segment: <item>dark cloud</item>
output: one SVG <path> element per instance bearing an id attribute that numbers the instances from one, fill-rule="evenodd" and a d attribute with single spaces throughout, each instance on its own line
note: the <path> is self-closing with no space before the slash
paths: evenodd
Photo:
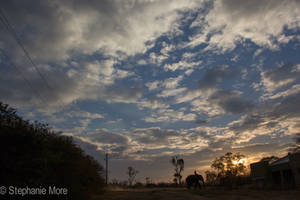
<path id="1" fill-rule="evenodd" d="M 274 102 L 269 102 L 257 108 L 256 110 L 245 115 L 241 122 L 230 127 L 233 130 L 238 133 L 245 131 L 249 131 L 254 130 L 261 126 L 265 126 L 269 128 L 274 127 L 279 123 L 285 120 L 294 119 L 300 119 L 300 104 L 299 106 L 300 98 L 300 93 L 296 93 L 298 94 L 291 95 L 283 99 L 278 100 Z"/>
<path id="2" fill-rule="evenodd" d="M 210 122 L 206 119 L 198 119 L 194 122 L 198 125 L 205 125 L 209 123 Z"/>
<path id="3" fill-rule="evenodd" d="M 300 78 L 300 72 L 299 65 L 294 64 L 290 63 L 285 63 L 285 64 L 278 68 L 270 70 L 268 70 L 263 73 L 264 77 L 270 81 L 275 84 L 278 84 L 278 82 L 286 80 L 291 80 L 292 83 L 294 81 Z"/>
<path id="4" fill-rule="evenodd" d="M 99 50 L 102 50 L 108 53 L 114 53 L 117 51 L 122 51 L 130 55 L 144 50 L 146 41 L 150 40 L 155 35 L 169 31 L 170 25 L 178 14 L 175 10 L 196 6 L 193 2 L 180 3 L 165 1 L 128 1 L 122 2 L 118 1 L 104 0 L 98 1 L 92 0 L 87 3 L 83 0 L 59 1 L 61 0 L 43 1 L 37 2 L 33 0 L 22 1 L 11 0 L 1 2 L 1 9 L 6 13 L 7 17 L 22 37 L 22 41 L 34 57 L 35 60 L 46 60 L 50 61 L 59 60 L 64 60 L 79 54 L 92 54 Z M 9 36 L 1 31 L 1 37 L 4 41 L 5 49 L 14 54 L 20 55 L 20 52 L 12 42 Z M 173 18 L 158 17 L 166 14 L 168 12 Z"/>
<path id="5" fill-rule="evenodd" d="M 170 143 L 169 138 L 171 137 L 178 136 L 180 135 L 179 131 L 175 130 L 165 130 L 158 128 L 157 128 L 153 127 L 155 128 L 140 129 L 136 129 L 131 132 L 132 136 L 132 138 L 140 143 L 147 144 L 151 144 L 156 145 L 156 144 L 160 145 L 162 144 L 167 145 Z"/>
<path id="6" fill-rule="evenodd" d="M 237 91 L 233 91 L 221 90 L 223 91 L 218 91 L 209 97 L 209 101 L 216 104 L 221 107 L 224 111 L 228 113 L 237 114 L 251 111 L 254 107 L 254 103 L 252 101 L 241 98 L 239 93 Z"/>
<path id="7" fill-rule="evenodd" d="M 278 142 L 270 143 L 258 144 L 248 145 L 236 148 L 234 150 L 237 152 L 243 153 L 245 155 L 250 157 L 251 156 L 255 157 L 260 154 L 262 153 L 271 155 L 278 155 L 282 154 L 282 152 L 286 153 L 286 149 L 288 148 L 290 144 L 288 143 L 283 143 L 279 141 Z"/>
<path id="8" fill-rule="evenodd" d="M 123 103 L 132 102 L 136 102 L 136 99 L 140 98 L 142 95 L 143 89 L 141 88 L 133 88 L 119 87 L 112 86 L 114 87 L 107 87 L 105 90 L 104 94 L 106 97 L 107 101 L 118 102 L 125 102 Z"/>
<path id="9" fill-rule="evenodd" d="M 23 65 L 18 65 L 18 70 L 16 71 L 11 62 L 1 65 L 10 70 L 0 71 L 3 76 L 0 79 L 0 98 L 4 101 L 16 106 L 19 107 L 19 105 L 26 106 L 31 105 L 36 105 L 39 107 L 43 107 L 45 103 L 49 106 L 55 104 L 59 104 L 60 106 L 74 97 L 71 96 L 76 96 L 75 92 L 79 87 L 79 81 L 71 78 L 64 74 L 60 68 L 53 69 L 49 66 L 45 65 L 40 68 L 39 71 L 44 74 L 47 74 L 47 81 L 51 87 L 48 89 L 46 82 L 44 82 L 40 76 L 31 68 L 26 69 Z M 31 80 L 27 82 L 23 79 Z M 6 77 L 10 77 L 8 81 Z"/>
<path id="10" fill-rule="evenodd" d="M 31 0 L 24 2 L 13 0 L 1 2 L 1 8 L 15 29 L 25 47 L 54 90 L 50 92 L 40 78 L 35 76 L 36 72 L 29 63 L 20 48 L 8 32 L 0 31 L 1 43 L 1 48 L 9 55 L 9 59 L 20 66 L 20 71 L 25 74 L 29 71 L 29 75 L 25 76 L 32 84 L 44 99 L 47 104 L 51 104 L 50 100 L 55 100 L 54 104 L 58 104 L 56 100 L 60 100 L 59 104 L 67 104 L 77 100 L 96 99 L 101 98 L 113 102 L 131 102 L 141 95 L 141 89 L 137 88 L 115 87 L 105 89 L 106 84 L 113 84 L 116 78 L 125 78 L 126 74 L 119 70 L 115 71 L 114 61 L 122 58 L 116 57 L 117 52 L 122 52 L 124 56 L 142 52 L 147 48 L 146 42 L 163 33 L 169 31 L 171 25 L 177 18 L 177 9 L 192 7 L 191 3 L 156 2 L 130 1 L 123 2 L 106 0 L 100 1 L 91 0 L 88 4 L 83 0 L 72 0 L 63 2 L 58 0 L 38 2 Z M 19 76 L 14 76 L 8 81 L 17 81 L 6 88 L 1 88 L 4 101 L 9 102 L 18 101 L 19 104 L 37 105 L 38 96 L 24 86 L 24 82 Z M 115 56 L 109 67 L 99 61 L 98 65 L 91 61 L 89 55 L 101 60 L 103 53 L 107 59 Z M 74 67 L 70 63 L 83 61 L 77 65 L 84 65 L 88 63 L 96 65 L 89 68 L 84 66 Z M 39 65 L 48 65 L 46 71 Z M 166 11 L 170 17 L 158 17 L 166 15 Z M 161 6 L 166 3 L 171 6 Z"/>
<path id="11" fill-rule="evenodd" d="M 82 64 L 81 68 L 79 69 L 74 68 L 72 69 L 68 67 L 69 72 L 75 73 L 71 76 L 65 72 L 63 68 L 54 67 L 50 65 L 43 66 L 38 70 L 45 75 L 49 87 L 36 72 L 30 68 L 27 69 L 20 65 L 18 66 L 21 71 L 22 69 L 22 74 L 16 72 L 11 70 L 0 70 L 4 76 L 0 78 L 0 99 L 17 107 L 34 106 L 44 110 L 47 103 L 47 109 L 51 110 L 52 107 L 56 109 L 58 107 L 63 106 L 77 100 L 97 99 L 101 99 L 108 102 L 122 102 L 126 103 L 135 101 L 142 96 L 143 89 L 139 88 L 120 86 L 115 83 L 115 79 L 118 79 L 117 75 L 114 73 L 109 76 L 104 76 L 98 72 L 106 63 L 99 63 L 88 68 L 88 64 Z M 10 63 L 6 63 L 4 66 L 12 70 Z M 29 83 L 24 81 L 24 78 L 30 80 Z M 105 79 L 109 79 L 107 84 Z M 11 82 L 11 85 L 6 83 Z M 114 70 L 113 66 L 110 67 Z M 7 79 L 8 76 L 10 80 Z"/>
<path id="12" fill-rule="evenodd" d="M 129 141 L 128 138 L 120 134 L 110 132 L 110 131 L 105 130 L 101 129 L 103 130 L 98 130 L 97 132 L 91 133 L 84 133 L 77 136 L 81 137 L 86 138 L 90 140 L 91 141 L 106 144 L 110 144 L 110 145 L 114 144 L 119 145 L 124 145 L 128 144 Z"/>
<path id="13" fill-rule="evenodd" d="M 247 114 L 245 118 L 241 120 L 243 121 L 242 122 L 238 124 L 231 127 L 230 128 L 236 132 L 238 133 L 246 131 L 251 131 L 255 129 L 259 126 L 260 123 L 264 122 L 263 116 L 262 116 L 258 114 Z"/>
<path id="14" fill-rule="evenodd" d="M 190 139 L 192 140 L 197 139 L 198 135 L 199 136 L 203 139 L 207 140 L 211 140 L 213 138 L 212 135 L 210 135 L 207 131 L 203 130 L 200 130 L 195 133 L 196 134 L 190 135 Z"/>
<path id="15" fill-rule="evenodd" d="M 300 93 L 299 93 L 292 95 L 288 96 L 281 101 L 276 103 L 274 103 L 273 108 L 271 112 L 268 112 L 268 115 L 272 118 L 296 118 L 300 117 Z"/>
<path id="16" fill-rule="evenodd" d="M 76 145 L 77 145 L 85 151 L 85 153 L 93 157 L 102 164 L 103 164 L 103 160 L 105 157 L 105 152 L 98 149 L 98 146 L 95 145 L 88 142 L 86 142 L 77 137 L 72 137 L 72 138 Z"/>
<path id="17" fill-rule="evenodd" d="M 198 81 L 198 86 L 200 90 L 205 90 L 217 87 L 219 83 L 221 83 L 226 80 L 230 79 L 234 79 L 240 72 L 241 71 L 237 68 L 235 68 L 227 66 L 223 66 L 221 67 L 220 67 L 209 69 L 206 70 L 204 75 L 202 79 Z"/>

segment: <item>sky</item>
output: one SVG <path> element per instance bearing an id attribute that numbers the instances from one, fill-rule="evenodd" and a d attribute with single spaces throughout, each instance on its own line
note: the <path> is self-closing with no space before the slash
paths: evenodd
<path id="1" fill-rule="evenodd" d="M 201 172 L 208 169 L 213 159 L 228 152 L 239 152 L 247 156 L 247 163 L 257 161 L 263 157 L 273 155 L 282 156 L 286 154 L 300 128 L 300 2 L 296 0 L 253 0 L 249 1 L 231 0 L 99 0 L 71 0 L 67 1 L 53 0 L 36 1 L 32 0 L 23 1 L 12 0 L 0 2 L 1 9 L 18 37 L 19 44 L 1 21 L 0 36 L 0 100 L 15 108 L 25 119 L 34 120 L 49 124 L 53 129 L 64 135 L 72 136 L 75 142 L 104 166 L 104 153 L 109 152 L 109 179 L 126 180 L 126 168 L 131 165 L 139 171 L 137 179 L 144 182 L 146 176 L 155 181 L 172 181 L 173 168 L 170 162 L 171 156 L 180 155 L 185 161 L 184 177 L 191 173 L 196 169 Z M 28 54 L 22 50 L 22 45 Z"/>

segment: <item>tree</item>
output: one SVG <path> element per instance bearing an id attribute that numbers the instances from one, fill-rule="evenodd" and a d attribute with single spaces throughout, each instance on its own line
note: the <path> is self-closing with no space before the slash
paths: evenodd
<path id="1" fill-rule="evenodd" d="M 150 185 L 152 181 L 151 181 L 150 177 L 146 177 L 145 180 L 146 178 L 146 185 Z"/>
<path id="2" fill-rule="evenodd" d="M 213 171 L 211 171 L 207 170 L 206 172 L 205 170 L 206 178 L 206 182 L 210 184 L 216 184 L 217 176 L 217 174 Z"/>
<path id="3" fill-rule="evenodd" d="M 67 199 L 90 199 L 91 195 L 101 191 L 104 186 L 103 171 L 103 167 L 93 158 L 85 154 L 83 150 L 74 143 L 71 137 L 63 136 L 52 131 L 47 125 L 36 122 L 33 123 L 25 120 L 16 114 L 16 110 L 11 108 L 7 105 L 0 102 L 0 176 L 1 184 L 6 185 L 12 185 L 20 187 L 24 187 L 28 186 L 33 187 L 46 187 L 53 186 L 67 188 L 68 192 Z"/>
<path id="4" fill-rule="evenodd" d="M 245 173 L 246 166 L 244 165 L 243 160 L 245 157 L 245 156 L 239 153 L 234 154 L 230 152 L 229 152 L 224 155 L 218 158 L 217 158 L 212 162 L 211 167 L 216 170 L 217 170 L 218 174 L 218 176 L 222 176 L 225 177 L 225 176 L 229 177 L 241 175 Z"/>
<path id="5" fill-rule="evenodd" d="M 138 173 L 138 171 L 134 168 L 130 166 L 129 165 L 127 173 L 128 177 L 129 186 L 132 186 L 133 181 L 134 183 L 135 178 Z"/>
<path id="6" fill-rule="evenodd" d="M 174 183 L 182 184 L 181 183 L 182 176 L 181 174 L 184 169 L 184 160 L 177 155 L 176 155 L 172 157 L 171 162 L 174 167 L 175 172 L 173 176 L 174 176 L 174 180 L 173 178 Z"/>

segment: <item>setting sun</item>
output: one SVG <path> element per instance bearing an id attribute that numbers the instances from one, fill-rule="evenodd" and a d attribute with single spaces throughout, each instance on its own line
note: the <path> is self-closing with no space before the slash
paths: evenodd
<path id="1" fill-rule="evenodd" d="M 241 163 L 245 164 L 247 159 L 245 158 L 242 159 L 233 161 L 233 164 L 236 165 L 240 163 Z"/>

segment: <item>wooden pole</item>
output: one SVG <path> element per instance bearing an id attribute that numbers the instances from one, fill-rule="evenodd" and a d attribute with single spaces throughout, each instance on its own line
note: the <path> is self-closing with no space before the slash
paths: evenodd
<path id="1" fill-rule="evenodd" d="M 106 166 L 106 186 L 108 183 L 108 154 L 107 152 L 105 156 Z"/>

